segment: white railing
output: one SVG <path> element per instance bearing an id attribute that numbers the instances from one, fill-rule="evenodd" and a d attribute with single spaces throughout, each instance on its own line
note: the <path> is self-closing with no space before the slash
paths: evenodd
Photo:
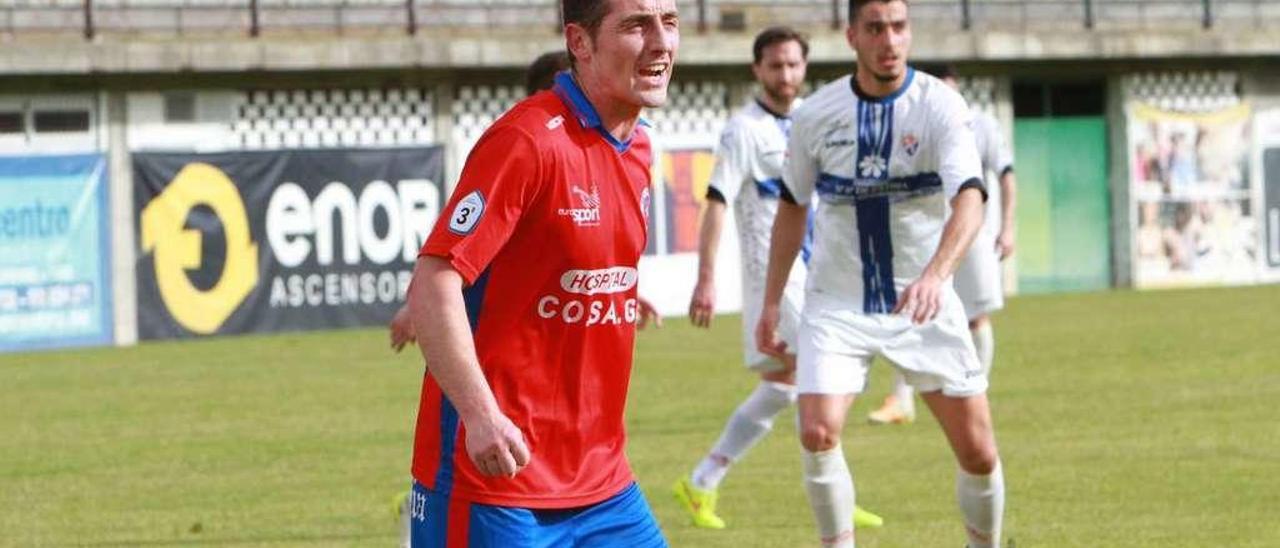
<path id="1" fill-rule="evenodd" d="M 47 32 L 76 32 L 90 38 L 99 33 L 130 32 L 164 32 L 182 34 L 190 32 L 229 31 L 256 36 L 263 32 L 298 30 L 341 31 L 358 28 L 415 34 L 429 28 L 532 29 L 538 33 L 554 34 L 559 26 L 558 0 L 0 0 L 0 33 Z M 953 30 L 1001 28 L 1063 28 L 1066 22 L 1076 29 L 1142 29 L 1233 26 L 1273 27 L 1280 22 L 1280 0 L 911 0 L 912 15 L 917 26 Z M 840 28 L 845 20 L 848 0 L 677 0 L 687 29 L 695 32 L 746 31 L 772 24 Z"/>

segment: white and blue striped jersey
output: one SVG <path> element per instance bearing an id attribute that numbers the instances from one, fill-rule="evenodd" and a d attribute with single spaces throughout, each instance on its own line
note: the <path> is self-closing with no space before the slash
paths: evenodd
<path id="1" fill-rule="evenodd" d="M 973 111 L 973 131 L 975 135 L 978 151 L 987 183 L 988 197 L 985 212 L 985 219 L 981 233 L 986 237 L 994 238 L 1002 228 L 1001 189 L 998 179 L 1013 168 L 1013 155 L 1003 136 L 999 122 L 992 116 L 984 112 Z"/>
<path id="2" fill-rule="evenodd" d="M 791 118 L 771 111 L 754 98 L 733 115 L 723 130 L 716 152 L 716 160 L 709 183 L 709 194 L 719 193 L 733 207 L 739 239 L 743 287 L 749 298 L 758 298 L 763 291 L 773 224 L 782 190 L 782 178 L 789 134 L 792 126 Z M 805 274 L 803 261 L 796 261 L 789 281 L 801 284 Z"/>
<path id="3" fill-rule="evenodd" d="M 793 115 L 784 188 L 798 204 L 810 204 L 816 194 L 818 201 L 809 269 L 807 292 L 860 303 L 864 314 L 890 313 L 896 305 L 899 292 L 920 276 L 936 251 L 949 210 L 949 201 L 962 187 L 975 186 L 983 190 L 982 170 L 971 125 L 971 113 L 960 94 L 933 76 L 909 69 L 904 85 L 895 93 L 878 99 L 860 93 L 849 75 L 819 89 Z"/>

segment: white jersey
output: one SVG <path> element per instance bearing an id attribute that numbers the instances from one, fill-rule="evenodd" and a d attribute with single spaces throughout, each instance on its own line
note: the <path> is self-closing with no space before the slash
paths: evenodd
<path id="1" fill-rule="evenodd" d="M 988 182 L 987 186 L 988 194 L 982 233 L 993 237 L 998 234 L 1002 226 L 1002 198 L 999 178 L 1013 168 L 1013 155 L 1006 143 L 999 122 L 992 116 L 984 112 L 974 111 L 973 129 L 984 174 L 984 180 Z"/>
<path id="2" fill-rule="evenodd" d="M 818 204 L 808 276 L 808 293 L 860 304 L 863 314 L 887 314 L 895 308 L 900 290 L 919 277 L 936 251 L 949 210 L 949 199 L 965 186 L 983 188 L 981 167 L 970 122 L 971 114 L 962 97 L 944 82 L 910 68 L 902 89 L 884 98 L 865 97 L 855 90 L 852 77 L 846 76 L 819 89 L 794 113 L 785 186 L 798 204 L 810 204 L 816 191 Z"/>
<path id="3" fill-rule="evenodd" d="M 792 123 L 790 118 L 770 111 L 757 100 L 753 99 L 741 108 L 728 122 L 722 132 L 710 181 L 709 188 L 719 192 L 734 209 L 740 245 L 742 284 L 746 299 L 761 300 L 764 287 L 773 224 L 782 190 L 782 178 L 788 138 Z M 789 283 L 802 284 L 805 273 L 803 262 L 797 261 L 792 270 Z"/>

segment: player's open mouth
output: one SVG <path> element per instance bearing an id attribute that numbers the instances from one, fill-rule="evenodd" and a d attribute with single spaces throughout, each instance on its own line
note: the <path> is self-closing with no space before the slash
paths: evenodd
<path id="1" fill-rule="evenodd" d="M 667 63 L 654 63 L 640 68 L 638 72 L 643 77 L 651 79 L 661 78 L 671 66 Z"/>

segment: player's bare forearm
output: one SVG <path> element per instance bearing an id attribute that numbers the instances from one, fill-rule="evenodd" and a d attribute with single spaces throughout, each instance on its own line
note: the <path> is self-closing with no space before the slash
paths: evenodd
<path id="1" fill-rule="evenodd" d="M 779 201 L 777 213 L 774 220 L 772 231 L 764 300 L 765 306 L 780 303 L 788 277 L 798 254 L 803 244 L 809 210 L 806 206 L 790 203 L 786 201 Z"/>
<path id="2" fill-rule="evenodd" d="M 970 246 L 983 222 L 982 192 L 975 188 L 967 188 L 960 191 L 951 201 L 952 214 L 945 223 L 937 250 L 925 268 L 922 276 L 931 276 L 938 280 L 944 280 L 952 275 Z"/>
<path id="3" fill-rule="evenodd" d="M 697 327 L 709 327 L 715 312 L 715 262 L 723 223 L 725 204 L 715 200 L 709 200 L 703 214 L 699 234 L 699 265 L 697 281 L 689 304 L 689 316 L 693 325 Z"/>
<path id="4" fill-rule="evenodd" d="M 1017 192 L 1016 177 L 1013 171 L 1007 171 L 1000 177 L 1001 193 L 1001 204 L 1002 224 L 1003 230 L 1011 230 L 1015 222 L 1015 216 L 1017 196 Z"/>
<path id="5" fill-rule="evenodd" d="M 715 200 L 708 200 L 703 215 L 699 231 L 699 256 L 698 279 L 699 283 L 710 282 L 714 280 L 715 264 L 724 221 L 725 204 Z"/>
<path id="6" fill-rule="evenodd" d="M 458 410 L 463 421 L 487 421 L 500 412 L 493 394 L 484 377 L 479 365 L 461 291 L 464 285 L 463 277 L 446 260 L 436 257 L 423 257 L 416 265 L 408 299 L 413 324 L 428 369 L 444 393 Z"/>
<path id="7" fill-rule="evenodd" d="M 951 201 L 953 212 L 944 225 L 938 248 L 920 276 L 904 289 L 892 313 L 908 315 L 915 324 L 923 324 L 933 320 L 941 310 L 942 288 L 946 279 L 953 274 L 960 261 L 967 251 L 983 221 L 983 208 L 981 191 L 975 188 L 968 188 L 960 191 Z"/>
<path id="8" fill-rule="evenodd" d="M 1016 196 L 1016 180 L 1014 174 L 1011 170 L 1007 170 L 1000 178 L 1000 183 L 1002 191 L 1001 210 L 1001 221 L 1000 230 L 996 239 L 996 251 L 1001 261 L 1008 259 L 1015 251 L 1015 218 Z"/>

